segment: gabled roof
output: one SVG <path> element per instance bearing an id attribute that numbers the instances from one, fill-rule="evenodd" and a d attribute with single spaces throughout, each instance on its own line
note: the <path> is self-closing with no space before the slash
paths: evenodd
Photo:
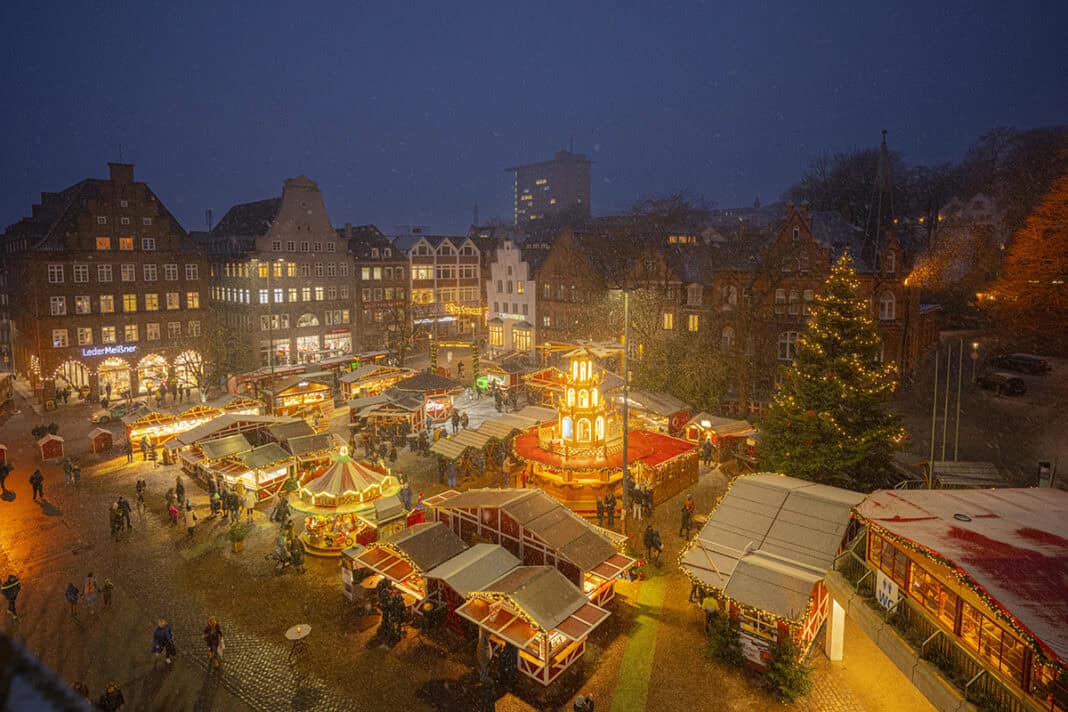
<path id="1" fill-rule="evenodd" d="M 486 587 L 483 592 L 504 594 L 532 619 L 535 624 L 545 631 L 553 630 L 577 611 L 589 603 L 582 592 L 556 569 L 550 566 L 521 566 L 513 569 Z"/>
<path id="2" fill-rule="evenodd" d="M 631 390 L 628 399 L 631 407 L 648 411 L 661 416 L 670 416 L 690 408 L 688 404 L 666 393 L 649 391 Z M 621 395 L 618 400 L 623 400 Z"/>
<path id="3" fill-rule="evenodd" d="M 332 434 L 328 432 L 322 433 L 315 433 L 288 439 L 287 446 L 292 454 L 299 457 L 310 453 L 314 453 L 326 451 L 332 448 L 334 443 Z"/>
<path id="4" fill-rule="evenodd" d="M 430 372 L 421 372 L 394 384 L 387 392 L 395 391 L 423 392 L 462 389 L 462 384 L 458 381 Z"/>
<path id="5" fill-rule="evenodd" d="M 690 576 L 734 600 L 798 622 L 805 613 L 814 583 L 826 574 L 842 544 L 853 507 L 863 500 L 864 494 L 774 474 L 757 474 L 737 478 L 693 542 L 684 551 L 681 564 Z"/>
<path id="6" fill-rule="evenodd" d="M 249 469 L 262 469 L 281 462 L 292 460 L 292 455 L 277 443 L 272 442 L 262 446 L 258 447 L 243 455 L 241 459 Z"/>
<path id="7" fill-rule="evenodd" d="M 239 237 L 256 237 L 266 234 L 276 218 L 282 203 L 282 197 L 276 197 L 257 201 L 235 205 L 231 207 L 211 232 L 214 238 Z"/>
<path id="8" fill-rule="evenodd" d="M 464 598 L 472 591 L 482 590 L 520 564 L 519 560 L 505 548 L 497 544 L 479 543 L 426 572 L 427 577 L 441 580 Z"/>
<path id="9" fill-rule="evenodd" d="M 252 446 L 243 433 L 236 434 L 202 442 L 199 446 L 207 459 L 214 460 L 246 453 L 252 450 Z"/>
<path id="10" fill-rule="evenodd" d="M 444 522 L 427 522 L 415 525 L 399 532 L 387 539 L 385 544 L 405 554 L 422 573 L 428 571 L 466 550 L 467 546 Z"/>
<path id="11" fill-rule="evenodd" d="M 919 547 L 920 552 L 946 563 L 988 595 L 1001 612 L 1034 638 L 1038 645 L 1065 665 L 1068 661 L 1068 555 L 1068 492 L 1051 488 L 1012 489 L 906 490 L 877 491 L 856 507 L 857 515 L 871 527 Z"/>
<path id="12" fill-rule="evenodd" d="M 292 438 L 311 435 L 315 432 L 305 419 L 300 419 L 294 421 L 275 425 L 268 428 L 268 432 L 272 437 L 281 442 L 284 442 Z"/>
<path id="13" fill-rule="evenodd" d="M 296 418 L 227 413 L 178 435 L 175 439 L 168 442 L 166 446 L 170 449 L 195 443 L 199 440 L 205 439 L 220 431 L 241 423 L 250 423 L 260 425 L 267 425 L 290 422 L 297 420 Z"/>

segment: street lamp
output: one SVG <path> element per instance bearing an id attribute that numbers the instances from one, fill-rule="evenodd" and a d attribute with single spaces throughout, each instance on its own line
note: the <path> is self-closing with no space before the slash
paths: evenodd
<path id="1" fill-rule="evenodd" d="M 633 483 L 630 478 L 628 462 L 629 404 L 629 384 L 630 380 L 628 355 L 630 346 L 629 296 L 633 288 L 623 288 L 624 314 L 623 353 L 622 365 L 623 375 L 623 444 L 622 463 L 623 505 L 625 509 L 630 505 Z M 626 522 L 625 515 L 621 521 Z"/>
<path id="2" fill-rule="evenodd" d="M 975 383 L 976 379 L 976 367 L 979 356 L 979 349 L 980 345 L 978 341 L 976 341 L 971 343 L 971 348 L 972 350 L 970 356 L 972 363 L 972 382 Z"/>

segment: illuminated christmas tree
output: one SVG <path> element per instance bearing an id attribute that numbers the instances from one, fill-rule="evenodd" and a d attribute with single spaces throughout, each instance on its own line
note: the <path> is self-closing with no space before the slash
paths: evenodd
<path id="1" fill-rule="evenodd" d="M 895 386 L 895 366 L 881 361 L 882 343 L 871 317 L 869 302 L 858 294 L 860 286 L 848 252 L 836 261 L 821 293 L 816 298 L 811 319 L 799 337 L 791 365 L 761 427 L 762 436 L 760 450 L 763 469 L 828 484 L 866 491 L 881 486 L 883 473 L 889 468 L 891 452 L 904 436 L 896 418 L 884 407 Z"/>

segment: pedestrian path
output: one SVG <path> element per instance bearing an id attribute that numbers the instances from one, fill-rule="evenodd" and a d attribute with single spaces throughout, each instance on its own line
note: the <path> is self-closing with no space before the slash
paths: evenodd
<path id="1" fill-rule="evenodd" d="M 633 629 L 628 633 L 628 641 L 623 657 L 612 701 L 611 712 L 626 712 L 645 709 L 656 647 L 656 641 L 659 625 L 656 615 L 661 609 L 668 587 L 668 578 L 658 572 L 655 576 L 642 582 L 636 603 L 639 609 Z"/>

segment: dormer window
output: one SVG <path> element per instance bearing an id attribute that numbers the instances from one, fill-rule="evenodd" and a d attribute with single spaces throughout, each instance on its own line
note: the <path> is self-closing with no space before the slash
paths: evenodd
<path id="1" fill-rule="evenodd" d="M 800 229 L 798 226 L 794 226 L 792 232 L 792 241 L 796 242 L 799 241 L 800 235 Z"/>
<path id="2" fill-rule="evenodd" d="M 884 264 L 885 272 L 891 274 L 895 273 L 896 269 L 896 254 L 892 251 L 886 253 Z"/>

